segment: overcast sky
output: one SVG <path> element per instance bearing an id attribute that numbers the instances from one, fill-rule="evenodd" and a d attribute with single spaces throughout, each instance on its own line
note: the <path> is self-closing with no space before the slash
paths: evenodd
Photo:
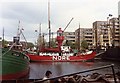
<path id="1" fill-rule="evenodd" d="M 78 27 L 80 22 L 81 29 L 82 28 L 92 28 L 92 23 L 96 21 L 103 21 L 107 20 L 107 18 L 108 14 L 112 14 L 115 17 L 119 16 L 118 15 L 118 3 L 120 0 L 50 0 L 50 14 L 51 24 L 51 28 L 53 32 L 56 32 L 59 27 L 61 27 L 63 30 L 73 16 L 74 19 L 73 20 L 66 30 L 67 31 L 75 31 Z M 42 26 L 42 32 L 48 33 L 48 0 L 8 0 L 0 0 L 0 37 L 2 37 L 2 30 L 4 26 L 5 32 L 5 39 L 8 40 L 12 40 L 12 37 L 16 35 L 19 21 L 20 19 L 20 27 L 25 29 L 24 30 L 23 32 L 28 42 L 29 41 L 33 42 L 36 40 L 38 33 L 36 32 L 35 34 L 35 30 L 39 30 L 39 25 L 41 22 Z M 22 36 L 21 39 L 23 40 Z"/>

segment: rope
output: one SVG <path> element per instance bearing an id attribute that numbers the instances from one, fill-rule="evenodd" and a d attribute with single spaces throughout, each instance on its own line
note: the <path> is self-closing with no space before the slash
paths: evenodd
<path id="1" fill-rule="evenodd" d="M 12 43 L 14 44 L 9 48 L 9 50 L 2 55 L 4 55 L 10 51 L 16 43 Z"/>

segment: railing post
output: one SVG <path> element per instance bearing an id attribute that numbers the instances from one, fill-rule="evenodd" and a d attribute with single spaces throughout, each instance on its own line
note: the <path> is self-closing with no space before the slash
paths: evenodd
<path id="1" fill-rule="evenodd" d="M 115 73 L 114 68 L 114 64 L 111 65 L 111 66 L 113 74 L 114 80 L 115 83 L 117 83 Z"/>

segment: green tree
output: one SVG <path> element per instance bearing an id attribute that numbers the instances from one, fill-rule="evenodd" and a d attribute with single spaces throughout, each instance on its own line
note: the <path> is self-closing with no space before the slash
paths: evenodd
<path id="1" fill-rule="evenodd" d="M 55 41 L 51 41 L 51 43 L 50 41 L 51 47 L 56 47 L 57 46 Z"/>
<path id="2" fill-rule="evenodd" d="M 75 49 L 78 49 L 79 45 L 80 46 L 77 40 L 75 43 Z"/>
<path id="3" fill-rule="evenodd" d="M 75 49 L 75 43 L 71 42 L 73 41 L 66 40 L 66 41 L 63 45 L 65 46 L 69 46 L 73 49 Z"/>
<path id="4" fill-rule="evenodd" d="M 86 40 L 84 40 L 81 42 L 81 46 L 82 50 L 88 49 L 88 44 Z"/>
<path id="5" fill-rule="evenodd" d="M 8 45 L 6 44 L 10 43 L 6 40 L 2 40 L 2 46 L 4 47 Z"/>
<path id="6" fill-rule="evenodd" d="M 71 48 L 73 49 L 77 48 L 76 47 L 75 43 L 72 43 Z"/>
<path id="7" fill-rule="evenodd" d="M 34 44 L 30 42 L 27 42 L 27 48 L 31 48 L 34 47 Z"/>

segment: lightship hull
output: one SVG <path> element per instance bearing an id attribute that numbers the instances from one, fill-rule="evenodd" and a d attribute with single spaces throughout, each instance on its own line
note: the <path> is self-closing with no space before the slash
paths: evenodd
<path id="1" fill-rule="evenodd" d="M 31 62 L 32 61 L 46 61 L 59 62 L 65 62 L 78 61 L 85 61 L 89 60 L 94 59 L 94 58 L 96 54 L 96 52 L 93 52 L 89 54 L 83 54 L 85 55 L 81 54 L 83 55 L 80 54 L 75 56 L 67 55 L 61 55 L 63 56 L 55 55 L 48 55 L 50 56 L 46 55 L 43 55 L 31 54 L 28 53 L 27 55 L 29 56 Z"/>

